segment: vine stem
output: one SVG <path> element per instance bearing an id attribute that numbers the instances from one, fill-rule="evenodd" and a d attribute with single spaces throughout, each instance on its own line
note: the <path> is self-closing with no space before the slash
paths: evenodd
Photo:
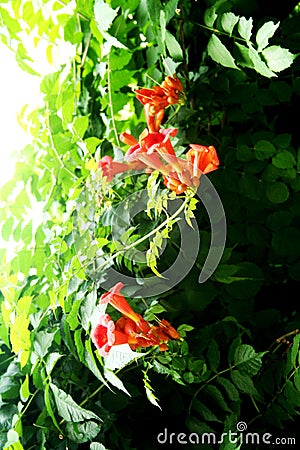
<path id="1" fill-rule="evenodd" d="M 54 143 L 51 129 L 50 124 L 49 117 L 49 113 L 48 102 L 47 105 L 47 127 L 49 132 L 49 136 L 51 145 L 51 147 L 56 157 L 59 162 L 60 166 L 66 170 L 71 176 L 77 179 L 78 179 L 78 176 L 69 169 L 65 165 L 57 151 Z"/>
<path id="2" fill-rule="evenodd" d="M 140 244 L 153 235 L 158 231 L 165 226 L 171 221 L 175 219 L 184 209 L 190 199 L 191 198 L 187 197 L 178 209 L 173 215 L 169 217 L 157 227 L 153 230 L 144 236 L 127 246 L 124 246 L 123 248 L 112 255 L 105 261 L 101 265 L 97 267 L 97 270 L 103 269 L 106 265 L 115 259 L 116 257 Z M 90 264 L 88 263 L 85 265 L 81 265 L 80 269 L 79 269 L 72 274 L 72 277 L 79 273 L 82 270 Z M 63 288 L 65 284 L 69 282 L 69 278 L 59 285 L 58 291 Z"/>
<path id="3" fill-rule="evenodd" d="M 231 367 L 229 367 L 219 372 L 214 375 L 201 385 L 199 389 L 195 392 L 191 400 L 188 410 L 188 414 L 190 414 L 192 406 L 192 404 L 194 400 L 205 386 L 207 385 L 216 378 L 221 375 L 227 372 L 232 370 L 235 366 Z"/>
<path id="4" fill-rule="evenodd" d="M 110 63 L 110 52 L 108 56 L 107 67 L 107 72 L 108 88 L 109 104 L 111 117 L 112 121 L 113 129 L 114 132 L 117 145 L 120 146 L 120 143 L 118 134 L 115 121 L 114 118 L 114 113 L 112 99 L 111 80 L 110 76 L 111 72 Z"/>
<path id="5" fill-rule="evenodd" d="M 230 35 L 229 33 L 216 29 L 212 27 L 206 26 L 206 25 L 195 22 L 195 26 L 196 25 L 200 27 L 215 33 L 227 36 L 228 37 L 230 37 L 236 40 L 239 40 L 248 44 L 249 44 L 246 39 L 235 35 Z"/>

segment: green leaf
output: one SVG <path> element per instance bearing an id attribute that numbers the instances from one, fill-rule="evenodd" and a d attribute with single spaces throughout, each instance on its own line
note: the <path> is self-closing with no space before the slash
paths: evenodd
<path id="1" fill-rule="evenodd" d="M 272 162 L 275 167 L 282 169 L 286 169 L 294 167 L 296 165 L 296 161 L 294 156 L 287 150 L 283 150 L 279 152 L 272 158 Z"/>
<path id="2" fill-rule="evenodd" d="M 272 156 L 276 153 L 276 149 L 272 143 L 266 140 L 259 140 L 254 146 L 255 155 L 258 160 L 263 160 L 267 159 Z"/>
<path id="3" fill-rule="evenodd" d="M 183 57 L 182 49 L 181 48 L 175 37 L 167 30 L 166 31 L 166 44 L 168 51 L 170 55 L 173 59 L 175 61 L 182 61 Z"/>
<path id="4" fill-rule="evenodd" d="M 68 437 L 73 441 L 77 443 L 83 443 L 87 442 L 96 437 L 99 433 L 101 429 L 101 425 L 93 421 L 87 421 L 82 423 L 78 422 L 68 422 L 66 425 L 66 429 Z"/>
<path id="5" fill-rule="evenodd" d="M 146 354 L 137 352 L 131 350 L 129 344 L 123 344 L 121 345 L 113 346 L 110 351 L 108 355 L 104 360 L 104 367 L 111 370 L 120 369 L 124 367 L 131 362 L 145 355 Z"/>
<path id="6" fill-rule="evenodd" d="M 256 42 L 258 46 L 257 52 L 261 52 L 269 43 L 269 39 L 272 37 L 279 26 L 280 22 L 278 22 L 275 26 L 275 23 L 271 21 L 264 23 L 262 27 L 260 27 L 256 34 Z"/>
<path id="7" fill-rule="evenodd" d="M 177 7 L 178 7 L 179 0 L 168 0 L 168 2 L 164 4 L 164 9 L 166 21 L 166 23 L 167 25 L 174 16 L 175 16 Z"/>
<path id="8" fill-rule="evenodd" d="M 47 375 L 50 375 L 55 365 L 60 358 L 64 356 L 57 352 L 54 352 L 47 355 L 46 363 L 45 367 L 46 369 Z"/>
<path id="9" fill-rule="evenodd" d="M 246 17 L 241 17 L 239 20 L 238 27 L 238 31 L 241 37 L 245 39 L 247 43 L 249 42 L 252 34 L 253 20 L 251 17 L 248 19 L 244 18 Z"/>
<path id="10" fill-rule="evenodd" d="M 223 411 L 227 412 L 231 412 L 231 410 L 228 406 L 223 396 L 221 391 L 214 385 L 207 385 L 204 389 L 203 391 L 211 397 L 216 406 L 220 408 Z"/>
<path id="11" fill-rule="evenodd" d="M 24 381 L 23 382 L 20 389 L 20 397 L 22 401 L 22 402 L 26 402 L 27 400 L 30 396 L 31 395 L 29 387 L 29 378 L 28 374 L 27 374 Z"/>
<path id="12" fill-rule="evenodd" d="M 231 383 L 231 381 L 226 378 L 221 377 L 217 377 L 217 379 L 216 380 L 219 385 L 223 387 L 227 394 L 230 400 L 235 401 L 239 401 L 240 399 L 239 393 L 233 383 Z"/>
<path id="13" fill-rule="evenodd" d="M 295 59 L 296 55 L 292 54 L 288 49 L 282 48 L 279 46 L 271 46 L 264 49 L 262 53 L 266 61 L 268 66 L 272 71 L 276 72 L 280 72 L 290 67 Z"/>
<path id="14" fill-rule="evenodd" d="M 238 69 L 238 67 L 236 66 L 234 58 L 232 56 L 225 46 L 218 37 L 214 34 L 213 34 L 210 39 L 207 46 L 207 50 L 210 57 L 216 62 L 226 67 Z"/>
<path id="15" fill-rule="evenodd" d="M 213 27 L 215 21 L 218 16 L 216 13 L 216 7 L 214 4 L 214 6 L 206 10 L 204 16 L 204 22 L 207 27 Z"/>
<path id="16" fill-rule="evenodd" d="M 206 405 L 199 401 L 200 400 L 195 399 L 192 403 L 193 410 L 195 410 L 204 420 L 208 422 L 211 421 L 217 422 L 221 422 L 221 421 Z"/>
<path id="17" fill-rule="evenodd" d="M 75 118 L 72 125 L 73 130 L 75 133 L 75 137 L 80 139 L 83 138 L 84 135 L 88 127 L 89 122 L 89 118 L 86 116 L 81 116 Z"/>
<path id="18" fill-rule="evenodd" d="M 159 27 L 160 25 L 160 11 L 162 10 L 162 6 L 160 0 L 146 0 L 147 8 L 148 13 L 151 21 L 156 27 Z"/>
<path id="19" fill-rule="evenodd" d="M 130 396 L 130 394 L 125 387 L 123 383 L 112 370 L 106 368 L 104 371 L 104 375 L 106 378 L 111 384 L 119 389 L 125 393 L 129 396 Z"/>
<path id="20" fill-rule="evenodd" d="M 98 379 L 109 388 L 109 386 L 105 380 L 105 379 L 99 369 L 94 356 L 91 345 L 91 341 L 86 339 L 85 344 L 85 362 L 87 366 Z"/>
<path id="21" fill-rule="evenodd" d="M 217 372 L 220 361 L 220 354 L 219 347 L 215 339 L 211 339 L 210 343 L 208 347 L 207 356 L 209 364 L 210 369 L 214 372 Z"/>
<path id="22" fill-rule="evenodd" d="M 53 423 L 59 432 L 62 433 L 62 432 L 59 425 L 56 420 L 52 406 L 50 396 L 50 388 L 49 384 L 46 384 L 44 392 L 44 398 L 45 404 L 47 411 L 51 418 L 53 422 Z"/>
<path id="23" fill-rule="evenodd" d="M 234 356 L 234 364 L 237 368 L 241 374 L 252 376 L 256 375 L 260 369 L 262 364 L 262 358 L 267 352 L 256 353 L 253 347 L 249 345 L 245 344 L 240 344 L 235 351 Z"/>
<path id="24" fill-rule="evenodd" d="M 90 449 L 91 450 L 107 450 L 102 444 L 97 442 L 93 442 L 92 444 L 91 442 Z"/>
<path id="25" fill-rule="evenodd" d="M 221 17 L 221 25 L 224 31 L 226 31 L 231 36 L 233 29 L 239 20 L 239 16 L 236 16 L 234 13 L 230 12 L 226 12 L 228 13 L 224 13 Z"/>
<path id="26" fill-rule="evenodd" d="M 289 197 L 289 190 L 287 186 L 283 182 L 277 181 L 273 183 L 271 183 L 266 185 L 266 194 L 269 200 L 273 203 L 284 203 Z"/>
<path id="27" fill-rule="evenodd" d="M 80 308 L 80 312 L 81 322 L 84 329 L 84 330 L 88 330 L 88 326 L 89 327 L 92 314 L 96 306 L 97 296 L 97 291 L 95 287 L 85 298 L 82 303 Z"/>
<path id="28" fill-rule="evenodd" d="M 31 346 L 30 332 L 28 328 L 29 324 L 29 319 L 23 315 L 19 315 L 21 316 L 17 316 L 14 322 L 11 327 L 10 334 L 10 339 L 12 346 L 12 351 L 17 354 L 20 354 L 20 358 L 21 368 L 25 366 L 28 360 L 30 354 Z"/>
<path id="29" fill-rule="evenodd" d="M 238 389 L 245 393 L 256 395 L 257 391 L 254 385 L 252 380 L 248 375 L 244 375 L 242 374 L 237 370 L 232 370 L 231 373 L 231 377 L 234 384 L 236 385 Z"/>
<path id="30" fill-rule="evenodd" d="M 294 337 L 292 346 L 289 350 L 288 353 L 287 362 L 286 366 L 285 371 L 287 377 L 292 369 L 296 368 L 297 360 L 299 353 L 300 334 L 298 334 Z"/>
<path id="31" fill-rule="evenodd" d="M 280 22 L 279 22 L 275 25 L 276 24 L 272 21 L 267 21 L 269 22 L 264 23 L 261 28 L 257 31 L 256 38 L 256 42 L 258 46 L 258 52 L 260 52 L 266 47 L 267 47 L 269 39 L 273 36 L 280 24 Z"/>
<path id="32" fill-rule="evenodd" d="M 158 407 L 160 410 L 161 408 L 157 401 L 158 400 L 156 396 L 154 394 L 152 386 L 150 385 L 148 376 L 146 372 L 144 370 L 144 376 L 143 380 L 146 393 L 148 399 L 153 405 Z"/>
<path id="33" fill-rule="evenodd" d="M 46 354 L 49 353 L 49 350 L 52 344 L 55 334 L 55 332 L 50 333 L 45 330 L 44 330 L 37 332 L 34 338 L 34 349 L 36 353 L 40 358 L 41 359 L 43 359 Z"/>
<path id="34" fill-rule="evenodd" d="M 115 10 L 110 7 L 108 3 L 103 0 L 97 0 L 94 5 L 94 16 L 98 27 L 101 33 L 106 32 L 110 27 L 113 21 L 117 15 L 119 8 L 115 9 Z"/>
<path id="35" fill-rule="evenodd" d="M 51 383 L 50 386 L 53 393 L 58 412 L 66 421 L 71 422 L 79 422 L 87 420 L 92 419 L 99 421 L 101 420 L 96 414 L 79 406 L 72 398 L 69 394 L 65 393 L 62 389 L 58 388 L 55 384 Z"/>
<path id="36" fill-rule="evenodd" d="M 277 77 L 277 75 L 273 72 L 270 69 L 261 58 L 259 53 L 252 47 L 249 47 L 249 56 L 253 64 L 255 70 L 262 75 L 269 78 L 273 77 Z"/>

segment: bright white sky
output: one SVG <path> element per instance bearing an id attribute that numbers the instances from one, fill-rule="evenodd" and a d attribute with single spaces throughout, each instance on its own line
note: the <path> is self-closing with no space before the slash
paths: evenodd
<path id="1" fill-rule="evenodd" d="M 20 126 L 17 121 L 17 115 L 23 106 L 28 103 L 33 108 L 39 104 L 39 89 L 40 79 L 25 72 L 20 68 L 15 60 L 14 54 L 4 44 L 0 43 L 0 144 L 0 156 L 1 160 L 0 167 L 0 186 L 13 177 L 15 163 L 18 158 L 18 151 L 30 142 L 30 138 Z"/>
<path id="2" fill-rule="evenodd" d="M 31 142 L 31 136 L 26 134 L 17 121 L 17 116 L 24 105 L 29 104 L 28 111 L 35 109 L 41 103 L 40 86 L 43 77 L 47 74 L 56 71 L 61 63 L 66 63 L 68 59 L 74 55 L 75 51 L 75 47 L 68 43 L 61 41 L 61 44 L 53 48 L 53 58 L 54 62 L 51 64 L 47 61 L 45 48 L 48 43 L 40 41 L 40 45 L 32 49 L 31 55 L 34 60 L 33 67 L 37 72 L 41 74 L 41 77 L 29 74 L 21 69 L 16 62 L 14 53 L 8 49 L 5 45 L 0 42 L 0 151 L 0 186 L 13 177 L 15 163 L 18 159 L 18 152 L 26 145 Z"/>

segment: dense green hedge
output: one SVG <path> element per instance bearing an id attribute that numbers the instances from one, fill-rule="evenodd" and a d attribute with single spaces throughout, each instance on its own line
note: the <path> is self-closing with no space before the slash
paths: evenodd
<path id="1" fill-rule="evenodd" d="M 23 150 L 13 179 L 1 188 L 1 231 L 3 239 L 15 248 L 15 256 L 1 249 L 0 384 L 0 447 L 6 449 L 139 449 L 168 448 L 161 433 L 167 428 L 170 448 L 183 448 L 177 437 L 180 431 L 193 438 L 184 448 L 199 448 L 192 444 L 205 433 L 214 433 L 218 441 L 225 432 L 223 441 L 215 445 L 203 444 L 200 448 L 247 449 L 245 433 L 272 434 L 272 443 L 276 437 L 300 439 L 296 424 L 300 405 L 299 309 L 297 300 L 300 278 L 300 193 L 299 107 L 300 85 L 299 59 L 300 45 L 300 20 L 298 2 L 287 1 L 278 8 L 270 1 L 215 0 L 198 1 L 123 0 L 21 1 L 0 2 L 1 40 L 16 52 L 17 61 L 24 70 L 34 73 L 29 51 L 23 44 L 21 31 L 25 29 L 31 40 L 47 40 L 47 55 L 50 62 L 58 41 L 73 45 L 75 57 L 41 80 L 44 105 L 33 112 L 25 109 L 20 120 L 32 135 L 32 143 Z M 109 289 L 108 269 L 136 278 L 142 286 L 146 278 L 163 272 L 176 258 L 181 242 L 179 225 L 165 214 L 166 205 L 171 205 L 175 198 L 155 174 L 130 173 L 105 183 L 96 164 L 105 154 L 121 161 L 128 148 L 120 139 L 121 132 L 131 133 L 137 139 L 146 127 L 145 111 L 134 92 L 137 87 L 153 87 L 175 72 L 183 85 L 186 98 L 183 105 L 167 107 L 162 127 L 177 127 L 178 133 L 172 141 L 177 155 L 183 157 L 190 143 L 216 147 L 221 166 L 207 176 L 219 195 L 226 215 L 227 233 L 221 261 L 205 283 L 197 281 L 211 245 L 211 223 L 202 198 L 195 204 L 184 192 L 186 220 L 197 220 L 201 247 L 186 277 L 163 293 L 141 298 L 135 290 L 123 290 L 133 309 L 151 323 L 166 318 L 178 331 L 182 338 L 168 341 L 168 350 L 161 353 L 157 347 L 101 358 L 91 340 L 91 329 L 101 310 L 97 305 L 101 295 Z M 133 220 L 118 205 L 144 190 L 151 199 L 152 216 L 143 211 Z M 139 241 L 138 251 L 148 251 L 146 261 L 137 259 L 133 241 Z M 39 211 L 39 223 L 33 218 L 33 211 Z M 230 439 L 230 432 L 238 432 L 238 439 Z M 108 306 L 114 320 L 119 315 Z M 250 448 L 262 448 L 260 440 Z M 159 259 L 159 247 L 166 246 Z M 147 236 L 154 237 L 151 248 Z"/>

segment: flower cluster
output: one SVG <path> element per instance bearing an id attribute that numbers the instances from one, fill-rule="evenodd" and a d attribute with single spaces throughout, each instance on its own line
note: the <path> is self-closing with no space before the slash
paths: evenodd
<path id="1" fill-rule="evenodd" d="M 100 297 L 100 304 L 111 304 L 117 311 L 121 312 L 122 316 L 115 323 L 107 313 L 100 316 L 97 325 L 91 330 L 91 338 L 101 356 L 107 356 L 112 346 L 124 344 L 129 344 L 132 350 L 142 347 L 158 346 L 161 351 L 168 350 L 166 343 L 172 339 L 179 339 L 180 337 L 178 333 L 170 324 L 167 320 L 163 320 L 159 321 L 158 325 L 153 325 L 147 321 L 139 314 L 134 312 L 120 291 L 124 285 L 120 282 Z"/>
<path id="2" fill-rule="evenodd" d="M 170 138 L 177 134 L 178 129 L 161 127 L 166 108 L 170 105 L 183 102 L 184 96 L 183 85 L 174 73 L 173 77 L 167 76 L 161 85 L 151 88 L 143 88 L 136 91 L 137 99 L 143 104 L 147 123 L 147 127 L 140 135 L 138 139 L 129 133 L 124 132 L 119 136 L 122 142 L 130 146 L 125 155 L 125 163 L 117 162 L 107 155 L 101 158 L 98 165 L 107 181 L 111 181 L 114 175 L 132 169 L 140 170 L 145 169 L 148 173 L 156 169 L 162 174 L 164 186 L 178 194 L 182 193 L 189 187 L 196 189 L 199 185 L 201 174 L 205 174 L 217 169 L 219 165 L 219 160 L 215 148 L 211 146 L 205 146 L 197 144 L 189 144 L 190 149 L 186 152 L 185 159 L 177 157 Z"/>

